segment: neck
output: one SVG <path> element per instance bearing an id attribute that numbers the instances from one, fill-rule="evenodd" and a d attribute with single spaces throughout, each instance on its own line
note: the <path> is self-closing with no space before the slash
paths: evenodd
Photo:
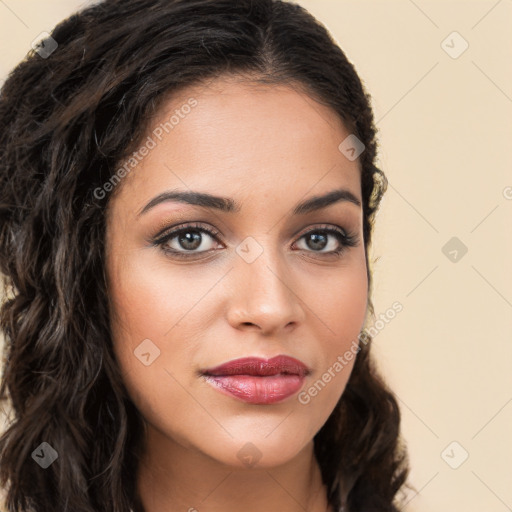
<path id="1" fill-rule="evenodd" d="M 292 459 L 279 466 L 269 468 L 228 466 L 194 449 L 185 447 L 163 435 L 148 425 L 145 451 L 139 466 L 137 478 L 137 487 L 145 512 L 239 512 L 242 505 L 245 512 L 266 512 L 270 510 L 278 510 L 284 512 L 324 512 L 329 511 L 325 487 L 322 482 L 320 469 L 313 450 L 313 441 Z"/>

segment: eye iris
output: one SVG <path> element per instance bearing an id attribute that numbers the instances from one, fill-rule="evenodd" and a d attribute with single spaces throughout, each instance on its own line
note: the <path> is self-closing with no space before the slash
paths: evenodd
<path id="1" fill-rule="evenodd" d="M 316 250 L 325 248 L 325 247 L 327 243 L 327 235 L 325 234 L 321 234 L 319 235 L 315 233 L 311 233 L 309 236 L 308 242 L 312 240 L 313 244 L 313 247 L 309 242 L 308 245 L 309 247 Z M 320 243 L 318 241 L 321 239 Z"/>
<path id="2" fill-rule="evenodd" d="M 200 246 L 202 237 L 198 231 L 188 231 L 179 235 L 178 240 L 181 246 L 186 249 L 191 250 L 197 249 Z M 191 244 L 192 246 L 188 245 Z"/>

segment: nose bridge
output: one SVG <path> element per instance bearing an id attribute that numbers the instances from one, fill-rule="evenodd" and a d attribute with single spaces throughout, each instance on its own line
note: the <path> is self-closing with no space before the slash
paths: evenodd
<path id="1" fill-rule="evenodd" d="M 236 279 L 236 291 L 233 305 L 234 316 L 239 322 L 255 324 L 264 330 L 284 327 L 291 322 L 299 322 L 302 317 L 302 309 L 293 288 L 284 258 L 277 247 L 273 247 L 272 236 L 256 239 L 249 237 L 236 248 L 237 256 L 235 263 L 234 279 Z"/>
<path id="2" fill-rule="evenodd" d="M 284 279 L 286 272 L 282 263 L 282 255 L 279 255 L 277 250 L 270 247 L 270 239 L 267 244 L 261 248 L 253 261 L 240 257 L 241 261 L 236 262 L 245 283 L 251 283 L 252 291 L 265 291 L 273 297 L 278 298 L 282 296 L 284 298 L 287 294 L 283 288 L 286 288 Z M 251 246 L 250 251 L 256 250 Z M 258 244 L 263 245 L 259 241 Z"/>

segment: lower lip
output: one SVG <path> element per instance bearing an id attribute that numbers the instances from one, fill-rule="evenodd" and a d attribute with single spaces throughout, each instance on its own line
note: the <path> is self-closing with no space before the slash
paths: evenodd
<path id="1" fill-rule="evenodd" d="M 232 376 L 206 376 L 206 380 L 222 393 L 232 396 L 247 403 L 258 404 L 270 404 L 279 402 L 297 393 L 303 384 L 304 377 L 297 375 L 278 375 L 261 377 L 246 375 L 236 375 Z"/>

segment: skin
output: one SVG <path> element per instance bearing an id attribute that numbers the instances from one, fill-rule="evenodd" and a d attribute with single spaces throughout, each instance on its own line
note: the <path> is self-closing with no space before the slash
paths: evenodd
<path id="1" fill-rule="evenodd" d="M 362 329 L 367 309 L 367 281 L 361 206 L 343 200 L 316 212 L 293 216 L 291 211 L 299 201 L 344 187 L 361 201 L 360 167 L 358 160 L 349 161 L 337 147 L 350 134 L 334 112 L 293 87 L 260 85 L 223 78 L 206 85 L 190 87 L 168 101 L 153 120 L 155 128 L 191 97 L 199 102 L 122 181 L 107 211 L 107 268 L 114 348 L 127 390 L 146 423 L 147 433 L 144 455 L 137 478 L 140 496 L 147 512 L 202 511 L 215 512 L 244 511 L 325 512 L 327 508 L 326 492 L 313 451 L 313 437 L 326 421 L 343 392 L 354 363 L 352 358 L 308 404 L 301 404 L 296 395 L 271 405 L 249 404 L 221 393 L 205 381 L 198 372 L 237 358 L 251 356 L 269 358 L 282 353 L 299 359 L 312 369 L 300 391 L 309 389 L 350 347 Z M 189 260 L 173 258 L 151 242 L 155 234 L 195 221 L 220 232 L 218 241 L 200 230 L 201 243 Z M 228 213 L 175 202 L 163 202 L 141 215 L 137 215 L 154 196 L 171 189 L 193 190 L 232 198 L 242 204 L 240 212 Z M 356 235 L 360 242 L 354 247 L 346 247 L 339 257 L 325 255 L 342 244 L 330 233 L 323 249 L 303 234 L 324 224 Z M 263 252 L 250 264 L 235 251 L 248 236 L 255 240 Z M 133 353 L 145 338 L 160 350 L 160 355 L 147 366 Z M 175 237 L 166 246 L 185 253 L 188 248 Z M 240 453 L 254 455 L 252 466 L 241 461 Z"/>

